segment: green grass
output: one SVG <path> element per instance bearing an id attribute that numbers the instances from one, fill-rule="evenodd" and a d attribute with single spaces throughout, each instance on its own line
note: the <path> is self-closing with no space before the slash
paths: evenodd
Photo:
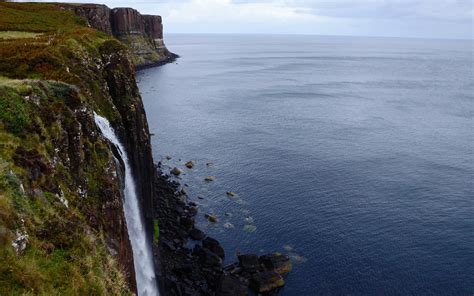
<path id="1" fill-rule="evenodd" d="M 28 32 L 20 31 L 0 31 L 0 39 L 16 39 L 31 38 L 35 38 L 41 36 L 41 33 Z"/>
<path id="2" fill-rule="evenodd" d="M 24 99 L 21 95 L 21 90 L 25 91 L 27 88 L 20 88 L 21 84 L 17 84 L 15 88 L 6 85 L 4 80 L 2 84 L 0 81 L 0 122 L 3 123 L 7 130 L 17 135 L 23 134 L 25 129 L 30 123 L 30 119 L 29 117 L 26 103 Z"/>
<path id="3" fill-rule="evenodd" d="M 70 30 L 73 30 L 79 26 L 84 26 L 86 21 L 74 15 L 73 11 L 62 10 L 57 6 L 53 4 L 31 3 L 22 3 L 0 2 L 0 31 L 16 31 L 39 32 L 62 32 Z"/>

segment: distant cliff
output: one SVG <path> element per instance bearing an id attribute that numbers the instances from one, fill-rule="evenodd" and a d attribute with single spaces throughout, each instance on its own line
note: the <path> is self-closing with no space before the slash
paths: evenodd
<path id="1" fill-rule="evenodd" d="M 135 65 L 139 68 L 153 66 L 171 61 L 177 57 L 166 48 L 163 39 L 163 28 L 161 16 L 151 15 L 142 15 L 137 10 L 130 8 L 117 8 L 111 9 L 105 5 L 93 4 L 60 4 L 65 9 L 71 9 L 79 16 L 84 17 L 87 21 L 89 26 L 112 35 L 129 46 L 133 54 L 133 58 Z"/>

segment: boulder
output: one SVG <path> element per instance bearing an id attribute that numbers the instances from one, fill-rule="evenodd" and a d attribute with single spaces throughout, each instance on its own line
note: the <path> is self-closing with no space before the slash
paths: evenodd
<path id="1" fill-rule="evenodd" d="M 201 240 L 205 238 L 205 233 L 202 231 L 196 228 L 195 228 L 190 231 L 189 236 L 194 240 Z"/>
<path id="2" fill-rule="evenodd" d="M 210 182 L 215 180 L 215 177 L 213 176 L 208 176 L 203 179 L 207 182 Z"/>
<path id="3" fill-rule="evenodd" d="M 248 286 L 243 283 L 237 278 L 230 275 L 223 275 L 221 278 L 217 292 L 216 296 L 244 296 L 248 295 Z"/>
<path id="4" fill-rule="evenodd" d="M 206 248 L 196 245 L 193 252 L 199 259 L 199 263 L 204 266 L 213 267 L 221 267 L 222 263 L 222 259 L 216 254 L 210 250 Z"/>
<path id="5" fill-rule="evenodd" d="M 236 193 L 231 191 L 227 191 L 226 193 L 229 197 L 233 197 L 237 194 Z"/>
<path id="6" fill-rule="evenodd" d="M 246 271 L 250 273 L 253 273 L 258 271 L 259 267 L 259 263 L 258 256 L 254 254 L 246 254 L 242 255 L 238 256 L 240 266 Z"/>
<path id="7" fill-rule="evenodd" d="M 185 163 L 185 166 L 190 169 L 194 167 L 194 162 L 193 161 L 189 161 Z"/>
<path id="8" fill-rule="evenodd" d="M 208 214 L 206 214 L 204 215 L 207 220 L 213 223 L 214 223 L 218 222 L 218 218 L 214 215 Z"/>
<path id="9" fill-rule="evenodd" d="M 176 167 L 175 167 L 169 172 L 172 174 L 176 176 L 180 175 L 182 172 L 182 170 Z"/>
<path id="10" fill-rule="evenodd" d="M 202 243 L 203 247 L 208 249 L 219 256 L 219 257 L 223 259 L 225 256 L 224 250 L 218 241 L 210 237 L 208 237 L 204 239 Z"/>
<path id="11" fill-rule="evenodd" d="M 250 283 L 250 287 L 257 293 L 267 293 L 279 288 L 283 287 L 285 285 L 285 281 L 281 275 L 274 271 L 264 271 L 266 272 L 257 273 L 252 276 Z"/>
<path id="12" fill-rule="evenodd" d="M 272 253 L 270 254 L 264 255 L 259 258 L 259 262 L 268 270 L 273 270 L 281 275 L 284 275 L 288 273 L 292 270 L 292 264 L 290 259 L 289 256 L 278 253 Z"/>

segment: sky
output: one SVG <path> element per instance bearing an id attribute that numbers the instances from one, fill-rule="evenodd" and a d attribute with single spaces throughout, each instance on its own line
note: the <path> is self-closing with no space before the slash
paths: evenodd
<path id="1" fill-rule="evenodd" d="M 474 0 L 258 0 L 254 1 L 240 0 L 141 0 L 134 1 L 128 0 L 113 1 L 108 0 L 73 0 L 69 2 L 85 2 L 102 3 L 112 7 L 132 7 L 145 14 L 157 14 L 163 17 L 165 33 L 221 33 L 296 34 L 407 37 L 466 39 L 473 39 L 474 15 Z"/>

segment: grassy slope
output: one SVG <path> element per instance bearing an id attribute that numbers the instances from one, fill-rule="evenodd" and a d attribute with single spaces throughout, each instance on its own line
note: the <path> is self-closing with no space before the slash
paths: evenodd
<path id="1" fill-rule="evenodd" d="M 0 295 L 103 295 L 121 295 L 130 293 L 116 261 L 106 250 L 103 231 L 100 226 L 90 226 L 91 215 L 100 220 L 101 189 L 109 180 L 103 178 L 108 174 L 107 168 L 113 160 L 107 146 L 98 138 L 83 136 L 80 143 L 87 147 L 88 154 L 80 167 L 74 171 L 68 161 L 68 153 L 58 154 L 58 147 L 67 142 L 67 137 L 77 124 L 75 112 L 77 105 L 88 106 L 112 119 L 119 115 L 111 106 L 95 67 L 98 61 L 104 54 L 125 49 L 120 43 L 100 32 L 84 27 L 84 20 L 75 17 L 72 12 L 61 10 L 50 4 L 28 4 L 0 3 L 0 33 L 5 31 L 41 33 L 33 38 L 0 38 Z M 17 253 L 12 246 L 12 241 L 21 234 L 28 234 L 28 242 L 25 250 Z M 86 201 L 74 184 L 78 176 L 85 178 L 88 189 Z M 68 202 L 67 208 L 61 200 L 62 195 Z"/>

